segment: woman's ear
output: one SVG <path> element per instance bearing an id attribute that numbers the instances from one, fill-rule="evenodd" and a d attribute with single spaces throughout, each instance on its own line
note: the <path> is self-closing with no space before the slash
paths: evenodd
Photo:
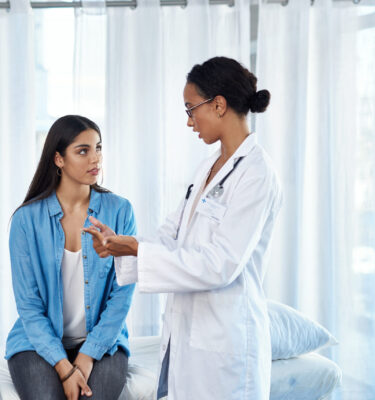
<path id="1" fill-rule="evenodd" d="M 55 155 L 54 160 L 56 166 L 60 168 L 62 168 L 64 166 L 64 162 L 63 158 L 58 151 L 57 153 L 56 151 Z"/>
<path id="2" fill-rule="evenodd" d="M 227 110 L 227 102 L 225 98 L 223 96 L 219 95 L 217 96 L 216 96 L 214 100 L 215 110 L 219 118 L 222 118 Z"/>

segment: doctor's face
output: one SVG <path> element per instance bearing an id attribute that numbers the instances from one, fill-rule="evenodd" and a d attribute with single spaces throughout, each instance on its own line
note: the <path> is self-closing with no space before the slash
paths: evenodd
<path id="1" fill-rule="evenodd" d="M 217 115 L 215 111 L 215 100 L 204 102 L 208 100 L 199 95 L 195 85 L 191 83 L 186 83 L 183 94 L 185 105 L 187 109 L 197 106 L 190 111 L 191 116 L 188 116 L 187 125 L 193 128 L 193 131 L 199 133 L 199 138 L 203 139 L 205 143 L 210 144 L 214 143 L 221 138 L 218 136 L 219 128 Z"/>
<path id="2" fill-rule="evenodd" d="M 63 157 L 57 152 L 55 156 L 55 164 L 61 168 L 62 179 L 85 185 L 94 185 L 97 181 L 99 172 L 100 172 L 102 161 L 102 148 L 100 136 L 95 130 L 89 129 L 80 133 L 66 149 Z"/>

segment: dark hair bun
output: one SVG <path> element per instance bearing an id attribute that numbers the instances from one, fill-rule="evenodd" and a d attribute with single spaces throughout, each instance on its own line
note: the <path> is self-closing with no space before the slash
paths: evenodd
<path id="1" fill-rule="evenodd" d="M 270 92 L 267 90 L 260 90 L 253 94 L 250 99 L 250 109 L 252 113 L 257 112 L 259 113 L 264 112 L 269 104 L 270 100 Z"/>
<path id="2" fill-rule="evenodd" d="M 200 65 L 198 64 L 194 66 L 187 76 L 187 82 L 195 85 L 199 94 L 205 99 L 213 98 L 218 95 L 224 96 L 230 108 L 240 115 L 247 115 L 250 109 L 253 112 L 263 112 L 267 108 L 270 98 L 270 93 L 266 90 L 257 91 L 257 80 L 256 76 L 234 59 L 223 57 L 214 57 Z"/>

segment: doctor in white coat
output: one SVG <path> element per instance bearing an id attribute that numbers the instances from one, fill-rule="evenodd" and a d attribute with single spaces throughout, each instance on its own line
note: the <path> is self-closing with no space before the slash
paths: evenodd
<path id="1" fill-rule="evenodd" d="M 138 281 L 139 290 L 148 293 L 169 292 L 165 313 L 160 354 L 160 370 L 157 393 L 157 399 L 168 394 L 168 400 L 268 400 L 270 391 L 271 349 L 266 301 L 262 286 L 266 265 L 266 258 L 273 228 L 281 203 L 280 186 L 268 156 L 257 142 L 256 133 L 249 133 L 246 118 L 248 111 L 264 112 L 271 96 L 267 90 L 256 91 L 256 77 L 236 61 L 225 57 L 216 57 L 194 67 L 188 74 L 184 94 L 188 123 L 205 143 L 210 144 L 221 141 L 221 149 L 202 163 L 179 208 L 168 218 L 152 240 L 116 235 L 98 220 L 90 219 L 94 226 L 85 230 L 93 235 L 94 248 L 102 258 L 114 254 L 118 284 L 123 285 Z"/>

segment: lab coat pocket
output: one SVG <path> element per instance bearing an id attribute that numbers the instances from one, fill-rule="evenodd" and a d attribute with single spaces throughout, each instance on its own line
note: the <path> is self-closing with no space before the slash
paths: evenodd
<path id="1" fill-rule="evenodd" d="M 196 211 L 201 214 L 206 216 L 212 220 L 216 222 L 220 223 L 224 216 L 227 209 L 225 205 L 220 203 L 216 200 L 211 199 L 206 197 L 202 198 L 201 198 L 199 203 L 197 206 Z"/>
<path id="2" fill-rule="evenodd" d="M 246 311 L 244 299 L 241 295 L 224 295 L 218 292 L 203 292 L 195 295 L 193 309 L 193 314 L 190 338 L 190 344 L 192 347 L 208 351 L 237 355 L 243 354 L 246 347 Z"/>

